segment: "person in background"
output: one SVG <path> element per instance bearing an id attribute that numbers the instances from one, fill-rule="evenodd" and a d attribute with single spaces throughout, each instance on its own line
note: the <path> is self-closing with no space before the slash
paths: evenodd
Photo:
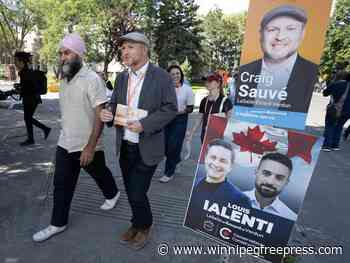
<path id="1" fill-rule="evenodd" d="M 228 83 L 228 96 L 232 103 L 234 103 L 235 95 L 236 95 L 236 91 L 238 80 L 238 76 L 239 76 L 238 72 L 234 72 L 232 76 L 232 77 Z"/>
<path id="2" fill-rule="evenodd" d="M 35 81 L 33 78 L 32 70 L 29 67 L 31 56 L 31 54 L 26 52 L 16 52 L 14 56 L 14 63 L 18 71 L 20 79 L 20 89 L 19 91 L 22 98 L 23 107 L 24 115 L 24 119 L 27 132 L 27 139 L 19 145 L 26 146 L 31 145 L 35 143 L 34 138 L 33 129 L 33 125 L 39 128 L 43 131 L 45 140 L 48 138 L 51 129 L 34 118 L 33 116 L 38 105 L 42 103 L 40 95 L 36 93 Z"/>
<path id="3" fill-rule="evenodd" d="M 332 83 L 323 91 L 323 96 L 331 96 L 331 100 L 340 107 L 340 116 L 335 119 L 328 114 L 326 114 L 325 123 L 324 138 L 324 142 L 321 150 L 327 152 L 340 150 L 339 145 L 342 132 L 344 125 L 350 117 L 350 87 L 349 83 L 350 79 L 350 74 L 347 72 L 338 72 L 336 79 L 340 79 Z"/>
<path id="4" fill-rule="evenodd" d="M 159 180 L 160 182 L 165 183 L 169 182 L 172 179 L 175 172 L 176 166 L 181 160 L 181 153 L 182 147 L 186 132 L 188 119 L 188 114 L 193 112 L 194 104 L 194 94 L 190 85 L 184 84 L 184 74 L 180 66 L 176 65 L 171 65 L 167 70 L 170 74 L 175 84 L 175 88 L 176 92 L 178 107 L 178 112 L 176 118 L 169 123 L 165 128 L 165 153 L 166 159 L 164 175 Z"/>
<path id="5" fill-rule="evenodd" d="M 225 97 L 222 86 L 223 81 L 221 76 L 216 73 L 210 73 L 206 78 L 206 87 L 209 92 L 209 95 L 202 99 L 200 103 L 200 107 L 199 110 L 200 116 L 195 122 L 191 130 L 187 132 L 187 140 L 192 141 L 193 136 L 197 129 L 200 125 L 202 126 L 201 133 L 201 142 L 203 143 L 206 131 L 209 118 L 211 114 L 225 113 L 225 115 L 228 119 L 230 117 L 233 106 L 232 102 L 226 97 Z"/>

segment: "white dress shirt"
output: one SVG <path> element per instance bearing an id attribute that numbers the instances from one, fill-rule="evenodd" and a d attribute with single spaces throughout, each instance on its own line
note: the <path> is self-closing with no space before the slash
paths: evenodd
<path id="1" fill-rule="evenodd" d="M 297 214 L 295 213 L 289 208 L 277 197 L 276 198 L 273 202 L 273 203 L 268 206 L 261 208 L 261 207 L 256 198 L 255 193 L 255 189 L 252 189 L 254 190 L 244 192 L 244 193 L 250 200 L 252 204 L 252 208 L 258 209 L 269 213 L 273 214 L 295 221 L 297 217 Z"/>
<path id="2" fill-rule="evenodd" d="M 191 86 L 184 83 L 181 87 L 177 88 L 176 89 L 177 100 L 178 106 L 178 112 L 184 113 L 182 112 L 185 111 L 187 106 L 195 105 L 194 104 L 194 94 L 192 90 Z"/>
<path id="3" fill-rule="evenodd" d="M 142 87 L 145 77 L 148 68 L 149 62 L 148 62 L 138 70 L 137 71 L 133 71 L 130 69 L 128 70 L 129 72 L 128 85 L 128 89 L 131 88 L 135 89 L 135 92 L 133 94 L 132 98 L 130 98 L 130 103 L 129 107 L 136 109 L 138 108 L 139 99 Z M 139 133 L 133 132 L 127 128 L 124 128 L 124 135 L 123 139 L 134 143 L 139 143 Z M 127 103 L 129 100 L 129 92 L 127 92 Z M 131 82 L 130 84 L 129 82 L 130 80 Z"/>

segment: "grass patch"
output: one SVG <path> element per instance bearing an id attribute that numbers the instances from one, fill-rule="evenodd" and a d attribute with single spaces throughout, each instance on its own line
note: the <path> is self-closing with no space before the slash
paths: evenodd
<path id="1" fill-rule="evenodd" d="M 193 85 L 191 86 L 193 91 L 201 90 L 205 90 L 206 89 L 205 86 L 195 85 Z"/>

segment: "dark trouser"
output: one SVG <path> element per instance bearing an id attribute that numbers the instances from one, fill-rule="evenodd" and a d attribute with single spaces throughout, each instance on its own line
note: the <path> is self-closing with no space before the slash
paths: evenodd
<path id="1" fill-rule="evenodd" d="M 344 125 L 349 118 L 348 116 L 343 116 L 336 121 L 332 120 L 326 116 L 325 123 L 324 137 L 325 139 L 323 144 L 323 148 L 324 147 L 334 148 L 339 147 L 339 143 L 340 141 L 343 128 Z"/>
<path id="2" fill-rule="evenodd" d="M 170 177 L 175 173 L 176 166 L 181 160 L 181 153 L 182 147 L 186 132 L 187 127 L 188 113 L 179 115 L 165 127 L 165 153 L 166 157 L 165 170 L 164 174 Z"/>
<path id="3" fill-rule="evenodd" d="M 66 225 L 68 222 L 69 211 L 74 192 L 78 179 L 81 167 L 79 157 L 80 159 L 81 152 L 68 153 L 64 148 L 58 146 L 56 152 L 56 161 L 54 179 L 54 199 L 51 224 L 58 227 Z M 112 199 L 117 194 L 118 190 L 111 172 L 106 165 L 104 153 L 103 151 L 96 151 L 93 160 L 88 166 L 84 167 L 84 169 L 96 182 L 98 186 L 102 191 L 105 198 L 108 199 Z"/>
<path id="4" fill-rule="evenodd" d="M 34 99 L 29 99 L 31 100 L 25 100 L 23 101 L 24 119 L 26 127 L 27 132 L 27 136 L 29 140 L 34 141 L 33 129 L 33 125 L 34 125 L 44 131 L 49 129 L 49 128 L 34 118 L 33 117 L 34 114 L 39 102 Z"/>
<path id="5" fill-rule="evenodd" d="M 348 126 L 344 132 L 344 139 L 347 139 L 349 137 L 350 133 L 350 126 Z"/>
<path id="6" fill-rule="evenodd" d="M 131 222 L 133 227 L 141 230 L 149 228 L 152 224 L 153 220 L 151 209 L 147 193 L 149 189 L 152 177 L 156 169 L 157 165 L 150 166 L 145 164 L 142 159 L 140 153 L 138 144 L 134 144 L 124 141 L 123 141 L 121 146 L 119 162 L 128 199 L 132 212 L 132 217 Z"/>

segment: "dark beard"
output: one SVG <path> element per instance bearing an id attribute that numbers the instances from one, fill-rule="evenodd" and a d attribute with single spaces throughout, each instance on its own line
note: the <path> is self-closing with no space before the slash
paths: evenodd
<path id="1" fill-rule="evenodd" d="M 280 191 L 278 191 L 273 187 L 269 185 L 265 184 L 259 185 L 256 184 L 255 186 L 257 191 L 259 192 L 259 194 L 265 198 L 273 198 L 279 195 L 280 193 Z M 270 191 L 263 190 L 262 187 L 263 185 L 267 187 L 268 187 L 272 188 L 272 192 Z"/>
<path id="2" fill-rule="evenodd" d="M 73 60 L 60 65 L 60 73 L 62 77 L 63 78 L 68 80 L 69 81 L 76 75 L 81 68 L 82 67 L 82 63 L 81 59 L 75 59 Z M 68 71 L 64 72 L 63 69 L 64 66 L 68 66 L 69 67 Z"/>

